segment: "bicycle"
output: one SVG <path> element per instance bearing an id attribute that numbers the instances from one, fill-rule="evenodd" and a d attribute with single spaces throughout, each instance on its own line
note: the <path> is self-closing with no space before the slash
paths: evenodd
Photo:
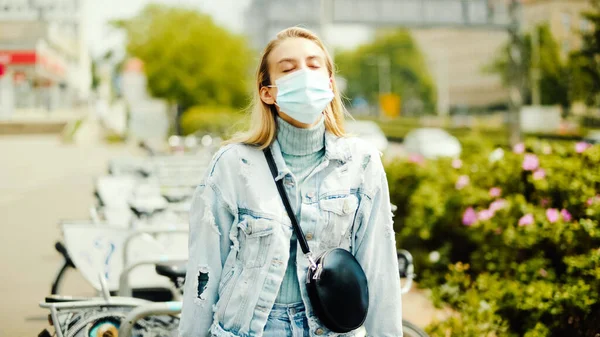
<path id="1" fill-rule="evenodd" d="M 415 276 L 414 269 L 413 259 L 411 254 L 406 250 L 399 249 L 397 252 L 398 261 L 400 277 L 406 279 L 405 283 L 402 287 L 402 294 L 406 294 L 411 290 L 413 281 Z M 418 327 L 409 321 L 402 319 L 403 331 L 403 337 L 428 337 L 428 334 Z"/>
<path id="2" fill-rule="evenodd" d="M 103 299 L 77 299 L 61 303 L 51 302 L 57 298 L 39 304 L 51 311 L 52 324 L 58 337 L 129 337 L 133 336 L 145 337 L 149 336 L 156 337 L 171 336 L 176 331 L 179 321 L 178 315 L 181 311 L 181 302 L 169 302 L 155 303 L 143 300 L 126 297 L 111 297 L 106 287 L 107 283 L 103 282 Z M 407 250 L 397 250 L 400 277 L 406 279 L 402 288 L 403 295 L 412 289 L 412 283 L 415 276 L 412 256 Z M 158 274 L 168 277 L 181 294 L 186 268 L 181 265 L 174 265 L 157 264 L 156 269 Z M 404 337 L 429 337 L 424 331 L 409 321 L 403 320 L 403 331 Z M 68 314 L 69 309 L 78 310 L 87 309 L 85 315 L 80 313 L 79 318 L 76 325 L 67 321 L 60 321 L 58 317 L 62 310 L 63 317 Z M 87 334 L 77 335 L 87 326 Z M 110 331 L 110 335 L 98 334 L 105 331 Z M 148 326 L 156 329 L 151 332 L 147 331 Z M 120 289 L 120 295 L 127 292 Z M 50 337 L 49 333 L 41 337 Z M 97 335 L 90 335 L 94 330 Z"/>
<path id="3" fill-rule="evenodd" d="M 179 318 L 171 314 L 161 315 L 162 311 L 168 313 L 181 311 L 181 301 L 156 303 L 141 299 L 131 297 L 111 296 L 104 278 L 101 274 L 99 278 L 102 290 L 102 297 L 94 298 L 77 298 L 62 296 L 49 296 L 39 306 L 50 311 L 48 318 L 50 324 L 54 329 L 54 335 L 46 328 L 37 337 L 116 337 L 121 336 L 160 337 L 170 337 L 179 325 Z M 169 277 L 176 287 L 181 287 L 181 278 L 185 278 L 185 274 L 175 268 L 156 265 L 157 274 Z M 132 322 L 128 331 L 120 334 L 119 330 L 125 322 Z"/>
<path id="4" fill-rule="evenodd" d="M 72 223 L 64 222 L 61 227 L 65 244 L 57 242 L 54 247 L 60 252 L 64 259 L 63 263 L 52 284 L 51 295 L 59 294 L 61 282 L 68 268 L 78 269 L 83 277 L 98 291 L 102 290 L 95 276 L 98 270 L 102 270 L 106 279 L 109 281 L 112 294 L 116 294 L 121 287 L 123 274 L 127 277 L 135 269 L 133 277 L 133 290 L 126 295 L 154 301 L 168 301 L 174 298 L 173 292 L 169 285 L 162 277 L 154 276 L 146 265 L 174 260 L 187 260 L 187 240 L 188 226 L 184 224 L 164 226 L 148 226 L 131 229 L 86 222 L 76 222 Z"/>
<path id="5" fill-rule="evenodd" d="M 162 192 L 162 196 L 154 194 L 155 198 L 137 198 L 130 200 L 107 196 L 100 198 L 106 193 L 95 193 L 99 201 L 99 207 L 90 207 L 90 215 L 91 221 L 83 221 L 82 226 L 88 226 L 91 230 L 95 230 L 100 226 L 112 226 L 137 230 L 164 228 L 163 224 L 170 223 L 183 224 L 187 228 L 187 217 L 189 209 L 189 199 L 192 193 L 186 188 L 184 193 L 166 194 Z M 51 294 L 58 294 L 61 281 L 69 269 L 77 269 L 64 243 L 59 241 L 55 243 L 55 248 L 63 257 L 63 261 L 51 285 Z M 138 295 L 144 298 L 166 300 L 165 294 L 157 289 L 149 289 Z M 165 240 L 162 233 L 154 232 L 158 241 Z M 179 246 L 186 246 L 187 239 L 181 241 Z M 103 199 L 110 200 L 114 203 L 104 202 Z M 118 207 L 121 203 L 124 207 Z M 115 206 L 114 200 L 118 201 Z M 141 193 L 148 196 L 148 193 Z"/>

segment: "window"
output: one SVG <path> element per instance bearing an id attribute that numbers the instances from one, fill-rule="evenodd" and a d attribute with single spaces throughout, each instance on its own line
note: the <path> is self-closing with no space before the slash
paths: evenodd
<path id="1" fill-rule="evenodd" d="M 565 30 L 570 30 L 571 26 L 571 17 L 570 13 L 562 13 L 562 23 Z"/>
<path id="2" fill-rule="evenodd" d="M 571 51 L 570 48 L 570 42 L 568 40 L 564 40 L 562 43 L 562 52 L 566 54 L 567 54 Z"/>
<path id="3" fill-rule="evenodd" d="M 583 18 L 580 21 L 580 30 L 583 32 L 588 32 L 590 29 L 590 23 L 587 19 Z"/>

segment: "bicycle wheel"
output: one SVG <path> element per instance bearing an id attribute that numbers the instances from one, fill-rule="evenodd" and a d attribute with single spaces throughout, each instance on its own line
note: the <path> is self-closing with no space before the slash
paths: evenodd
<path id="1" fill-rule="evenodd" d="M 415 325 L 407 321 L 403 320 L 402 325 L 403 323 L 403 336 L 406 337 L 428 337 L 430 336 L 421 329 Z"/>

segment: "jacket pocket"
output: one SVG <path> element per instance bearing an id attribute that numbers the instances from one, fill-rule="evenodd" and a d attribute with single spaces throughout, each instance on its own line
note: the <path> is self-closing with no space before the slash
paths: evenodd
<path id="1" fill-rule="evenodd" d="M 260 218 L 255 218 L 247 215 L 239 222 L 238 227 L 240 230 L 238 237 L 240 241 L 240 253 L 238 256 L 240 261 L 245 268 L 259 268 L 265 265 L 271 251 L 271 243 L 273 238 L 274 226 L 274 222 L 271 220 Z"/>
<path id="2" fill-rule="evenodd" d="M 351 194 L 346 196 L 334 198 L 328 198 L 320 200 L 320 206 L 326 221 L 326 223 L 321 232 L 320 240 L 324 247 L 341 247 L 344 238 L 350 238 L 351 231 L 358 205 L 358 198 L 354 195 Z"/>

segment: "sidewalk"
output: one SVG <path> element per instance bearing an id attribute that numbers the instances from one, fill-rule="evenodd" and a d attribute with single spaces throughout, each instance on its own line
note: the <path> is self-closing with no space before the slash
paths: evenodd
<path id="1" fill-rule="evenodd" d="M 40 134 L 56 134 L 62 132 L 67 124 L 83 117 L 87 115 L 87 111 L 83 109 L 75 110 L 59 110 L 50 112 L 39 110 L 19 110 L 9 117 L 0 119 L 0 136 L 5 135 Z"/>

